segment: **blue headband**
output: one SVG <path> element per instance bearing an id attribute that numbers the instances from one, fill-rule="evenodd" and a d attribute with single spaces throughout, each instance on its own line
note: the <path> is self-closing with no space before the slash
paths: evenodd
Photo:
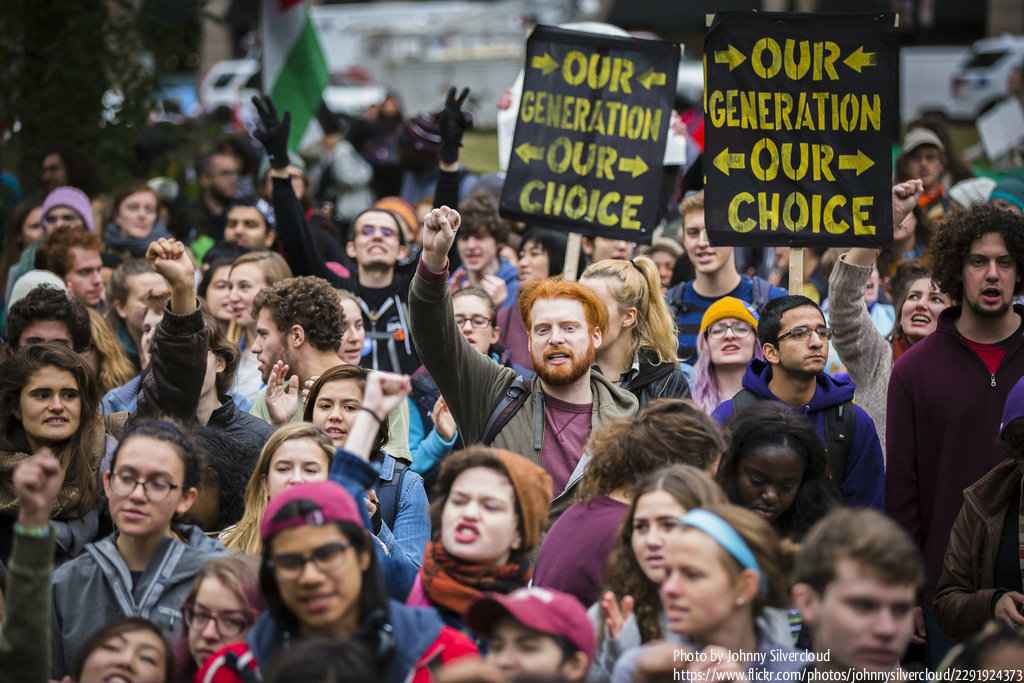
<path id="1" fill-rule="evenodd" d="M 736 560 L 743 569 L 751 569 L 758 573 L 760 580 L 760 587 L 762 594 L 765 590 L 765 578 L 753 553 L 748 545 L 732 526 L 720 517 L 708 511 L 700 509 L 693 509 L 678 519 L 683 526 L 693 528 L 701 531 L 708 535 Z"/>

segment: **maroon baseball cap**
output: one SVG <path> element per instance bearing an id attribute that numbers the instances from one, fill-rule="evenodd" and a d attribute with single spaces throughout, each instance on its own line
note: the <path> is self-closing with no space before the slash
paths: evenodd
<path id="1" fill-rule="evenodd" d="M 474 632 L 486 636 L 491 634 L 494 628 L 503 617 L 510 616 L 526 628 L 549 635 L 564 638 L 592 660 L 596 649 L 594 630 L 582 605 L 574 596 L 545 588 L 533 587 L 519 589 L 507 595 L 487 592 L 473 603 L 466 615 L 466 623 Z"/>
<path id="2" fill-rule="evenodd" d="M 302 483 L 288 488 L 273 498 L 264 513 L 261 523 L 260 532 L 261 540 L 265 543 L 276 534 L 284 530 L 301 526 L 322 526 L 336 522 L 349 522 L 365 528 L 357 504 L 350 494 L 340 485 L 331 481 Z M 319 508 L 306 514 L 277 519 L 278 513 L 290 503 L 301 500 L 306 501 Z"/>

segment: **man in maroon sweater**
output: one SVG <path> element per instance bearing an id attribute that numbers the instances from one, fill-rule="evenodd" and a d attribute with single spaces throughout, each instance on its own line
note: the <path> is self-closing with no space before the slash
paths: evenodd
<path id="1" fill-rule="evenodd" d="M 1024 218 L 990 206 L 982 206 L 950 216 L 940 227 L 932 245 L 935 278 L 939 288 L 961 304 L 942 312 L 936 332 L 913 346 L 895 363 L 889 384 L 887 410 L 887 467 L 886 504 L 888 512 L 908 530 L 925 554 L 927 574 L 922 612 L 927 630 L 929 664 L 934 664 L 949 645 L 931 611 L 932 594 L 940 573 L 951 528 L 962 503 L 962 491 L 985 474 L 1004 457 L 996 443 L 1002 407 L 1010 390 L 1024 374 L 1024 307 L 1013 305 L 1014 295 L 1021 293 L 1024 270 Z"/>

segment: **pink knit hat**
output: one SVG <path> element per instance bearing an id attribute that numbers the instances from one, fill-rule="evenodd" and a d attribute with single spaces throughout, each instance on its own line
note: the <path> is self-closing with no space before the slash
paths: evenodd
<path id="1" fill-rule="evenodd" d="M 80 215 L 88 231 L 95 231 L 90 201 L 87 195 L 79 189 L 71 186 L 63 186 L 55 189 L 46 196 L 42 206 L 42 216 L 44 220 L 49 211 L 54 208 L 61 206 L 67 207 Z"/>

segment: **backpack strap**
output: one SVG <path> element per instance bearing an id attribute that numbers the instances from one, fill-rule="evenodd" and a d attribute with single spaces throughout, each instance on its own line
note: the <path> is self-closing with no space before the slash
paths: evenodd
<path id="1" fill-rule="evenodd" d="M 528 381 L 521 376 L 517 376 L 492 411 L 479 442 L 486 446 L 490 446 L 498 434 L 525 403 L 529 395 Z"/>
<path id="2" fill-rule="evenodd" d="M 394 472 L 391 480 L 379 486 L 376 490 L 379 503 L 379 509 L 382 522 L 393 532 L 399 506 L 403 481 L 408 468 L 407 464 L 388 454 L 384 454 L 384 458 L 390 458 L 394 463 Z"/>
<path id="3" fill-rule="evenodd" d="M 851 400 L 826 409 L 824 417 L 825 423 L 825 444 L 830 477 L 835 483 L 837 487 L 841 486 L 845 478 L 849 454 L 856 427 L 856 411 Z"/>
<path id="4" fill-rule="evenodd" d="M 684 299 L 685 290 L 688 282 L 682 282 L 669 289 L 667 303 L 675 316 L 677 322 L 688 312 L 689 308 Z"/>
<path id="5" fill-rule="evenodd" d="M 771 297 L 772 286 L 770 282 L 755 275 L 752 279 L 752 299 L 751 304 L 759 316 Z"/>
<path id="6" fill-rule="evenodd" d="M 754 393 L 743 387 L 732 399 L 732 415 L 734 417 L 743 412 L 753 405 L 759 399 Z"/>

